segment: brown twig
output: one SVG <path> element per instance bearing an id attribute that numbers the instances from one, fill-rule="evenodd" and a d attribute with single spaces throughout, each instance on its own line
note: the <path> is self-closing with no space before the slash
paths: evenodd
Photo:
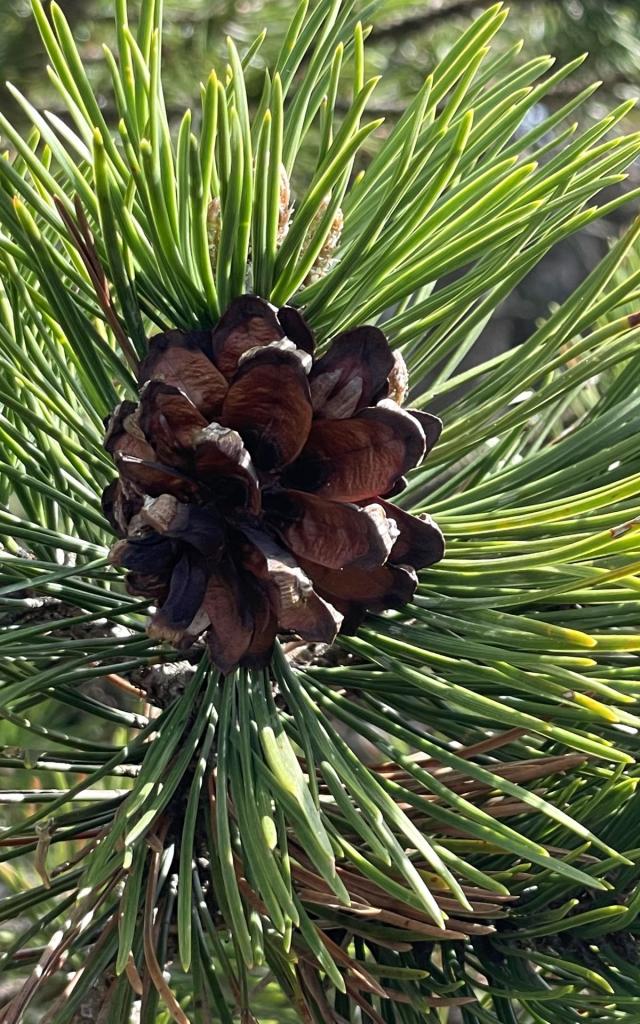
<path id="1" fill-rule="evenodd" d="M 104 676 L 105 680 L 115 686 L 122 691 L 126 693 L 137 697 L 146 701 L 147 694 L 143 689 L 135 686 L 121 676 L 114 673 L 110 673 Z"/>
<path id="2" fill-rule="evenodd" d="M 131 369 L 136 373 L 139 365 L 136 353 L 113 306 L 107 277 L 99 258 L 89 224 L 78 197 L 76 196 L 74 202 L 79 227 L 58 197 L 54 197 L 55 205 L 73 240 L 94 288 L 98 302 L 104 313 L 105 317 L 115 336 Z"/>
<path id="3" fill-rule="evenodd" d="M 156 896 L 162 856 L 164 850 L 163 839 L 157 834 L 153 834 L 147 840 L 152 849 L 151 864 L 148 876 L 143 918 L 143 943 L 145 962 L 148 974 L 153 984 L 173 1018 L 179 1024 L 190 1024 L 189 1019 L 181 1008 L 169 986 L 164 978 L 162 968 L 157 959 L 154 936 L 154 912 L 156 908 Z M 166 826 L 163 831 L 166 835 Z"/>
<path id="4" fill-rule="evenodd" d="M 70 919 L 68 926 L 64 932 L 56 932 L 42 953 L 34 969 L 17 994 L 0 1012 L 0 1021 L 4 1024 L 20 1024 L 24 1019 L 24 1014 L 38 992 L 49 978 L 58 970 L 66 958 L 71 944 L 94 917 L 97 911 L 119 881 L 122 872 L 116 871 L 100 893 L 96 897 L 94 889 L 88 892 L 86 896 L 78 901 Z"/>
<path id="5" fill-rule="evenodd" d="M 107 923 L 93 946 L 87 958 L 45 1016 L 42 1019 L 41 1024 L 55 1024 L 56 1019 L 59 1019 L 59 1014 L 69 999 L 73 991 L 81 981 L 83 976 L 99 956 L 100 952 L 109 939 L 117 924 L 115 914 Z M 107 999 L 111 988 L 115 982 L 115 973 L 110 979 L 101 973 L 91 987 L 96 984 L 105 986 L 103 997 Z"/>

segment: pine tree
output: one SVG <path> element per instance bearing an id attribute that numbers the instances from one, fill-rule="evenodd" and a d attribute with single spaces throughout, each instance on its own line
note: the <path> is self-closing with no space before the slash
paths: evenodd
<path id="1" fill-rule="evenodd" d="M 25 138 L 0 114 L 11 155 L 0 162 L 0 565 L 3 767 L 10 814 L 0 840 L 3 1024 L 304 1022 L 308 1024 L 489 1024 L 635 1021 L 639 1012 L 636 916 L 639 906 L 636 770 L 640 453 L 638 449 L 640 282 L 635 221 L 571 297 L 509 351 L 483 358 L 492 316 L 506 296 L 558 242 L 634 197 L 631 192 L 597 203 L 640 154 L 640 136 L 623 134 L 626 103 L 584 131 L 572 119 L 592 86 L 539 122 L 526 115 L 581 62 L 556 69 L 500 46 L 501 3 L 486 10 L 459 38 L 390 129 L 365 113 L 377 80 L 367 78 L 364 44 L 373 7 L 358 11 L 350 0 L 301 0 L 255 109 L 247 100 L 245 73 L 258 59 L 263 36 L 212 74 L 174 132 L 162 97 L 162 3 L 145 0 L 134 32 L 123 0 L 116 4 L 117 55 L 104 50 L 120 124 L 110 132 L 60 7 L 33 0 L 36 20 L 68 119 L 42 112 L 11 90 L 33 130 Z"/>

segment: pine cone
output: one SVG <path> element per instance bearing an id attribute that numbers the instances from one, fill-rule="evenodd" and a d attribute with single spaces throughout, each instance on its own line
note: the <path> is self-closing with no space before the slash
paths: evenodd
<path id="1" fill-rule="evenodd" d="M 104 512 L 121 538 L 112 549 L 111 562 L 128 570 L 127 589 L 152 600 L 156 608 L 149 621 L 149 634 L 185 649 L 205 633 L 213 662 L 225 673 L 237 665 L 266 665 L 277 634 L 294 634 L 309 642 L 332 642 L 338 631 L 353 632 L 369 611 L 401 606 L 415 593 L 417 569 L 437 562 L 445 551 L 441 532 L 428 516 L 414 517 L 384 500 L 402 489 L 404 473 L 418 464 L 440 435 L 441 421 L 426 413 L 406 411 L 387 397 L 394 360 L 386 338 L 376 326 L 363 326 L 337 336 L 323 356 L 314 360 L 314 339 L 300 312 L 288 306 L 277 310 L 255 295 L 245 295 L 233 301 L 214 330 L 170 331 L 150 339 L 149 353 L 139 369 L 140 401 L 121 403 L 108 422 L 105 444 L 120 474 L 103 492 Z"/>

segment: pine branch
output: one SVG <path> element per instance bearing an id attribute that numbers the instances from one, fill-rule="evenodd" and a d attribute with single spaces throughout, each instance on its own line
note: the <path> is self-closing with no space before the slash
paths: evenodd
<path id="1" fill-rule="evenodd" d="M 456 0 L 450 3 L 437 1 L 431 3 L 426 11 L 419 13 L 378 26 L 374 25 L 371 35 L 372 42 L 387 40 L 401 39 L 418 34 L 435 25 L 453 19 L 470 16 L 474 12 L 492 6 L 494 0 Z M 519 0 L 511 0 L 517 3 Z"/>
<path id="2" fill-rule="evenodd" d="M 396 122 L 383 131 L 364 114 L 376 80 L 365 82 L 364 35 L 350 4 L 301 3 L 254 112 L 246 95 L 250 78 L 234 45 L 202 91 L 200 116 L 185 112 L 172 133 L 162 89 L 160 4 L 144 0 L 135 41 L 118 6 L 118 60 L 106 54 L 119 130 L 110 132 L 60 7 L 33 7 L 70 119 L 50 122 L 14 88 L 13 95 L 33 129 L 26 140 L 0 112 L 0 127 L 14 154 L 0 162 L 0 594 L 3 604 L 0 768 L 12 777 L 0 796 L 9 813 L 0 836 L 0 922 L 9 935 L 2 966 L 23 982 L 4 995 L 3 1021 L 21 1024 L 25 1015 L 70 1024 L 85 1011 L 125 1024 L 139 996 L 144 1021 L 169 1012 L 177 1022 L 369 1018 L 389 1024 L 459 1006 L 470 1024 L 524 1017 L 546 1022 L 637 1015 L 638 820 L 636 790 L 639 590 L 640 222 L 631 225 L 566 302 L 544 313 L 519 346 L 485 362 L 478 342 L 507 297 L 559 243 L 639 196 L 618 188 L 640 155 L 640 138 L 622 132 L 627 105 L 579 130 L 575 113 L 592 89 L 555 111 L 548 100 L 578 68 L 490 49 L 504 17 L 496 6 L 465 26 Z M 53 600 L 63 617 L 34 616 L 34 603 Z M 353 173 L 371 136 L 377 138 L 363 175 Z M 352 99 L 338 118 L 338 94 Z"/>

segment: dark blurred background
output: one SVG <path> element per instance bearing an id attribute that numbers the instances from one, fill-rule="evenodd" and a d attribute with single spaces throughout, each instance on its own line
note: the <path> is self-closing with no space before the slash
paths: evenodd
<path id="1" fill-rule="evenodd" d="M 536 115 L 542 116 L 595 80 L 602 80 L 602 87 L 576 115 L 584 121 L 601 116 L 622 101 L 638 96 L 640 89 L 640 0 L 510 0 L 510 14 L 495 45 L 506 48 L 522 39 L 522 60 L 548 52 L 557 58 L 556 66 L 589 51 L 588 59 L 576 73 L 559 85 Z M 276 50 L 295 5 L 291 0 L 165 0 L 164 80 L 167 105 L 177 119 L 187 105 L 197 109 L 199 82 L 205 79 L 212 64 L 224 65 L 226 35 L 231 34 L 240 46 L 247 46 L 264 27 L 269 34 L 253 66 L 252 88 L 256 102 L 261 88 L 262 68 Z M 374 96 L 373 106 L 393 122 L 433 66 L 459 35 L 460 31 L 490 3 L 476 0 L 424 0 L 419 6 L 400 0 L 381 2 L 368 43 L 368 74 L 385 74 Z M 635 212 L 632 207 L 622 207 L 611 221 L 599 222 L 556 248 L 505 303 L 486 338 L 487 356 L 524 338 L 537 317 L 544 314 L 550 303 L 561 301 L 603 254 L 610 238 L 616 236 Z M 62 104 L 46 74 L 42 49 L 27 0 L 0 0 L 0 81 L 10 80 L 40 106 L 62 113 Z M 113 46 L 113 0 L 60 0 L 108 119 L 115 117 L 102 59 L 102 44 Z M 4 89 L 0 94 L 0 109 L 20 124 L 21 113 Z M 640 114 L 633 110 L 622 127 L 626 130 L 640 130 Z M 640 184 L 640 167 L 632 170 L 632 185 Z M 130 0 L 130 18 L 135 23 L 138 4 Z"/>

